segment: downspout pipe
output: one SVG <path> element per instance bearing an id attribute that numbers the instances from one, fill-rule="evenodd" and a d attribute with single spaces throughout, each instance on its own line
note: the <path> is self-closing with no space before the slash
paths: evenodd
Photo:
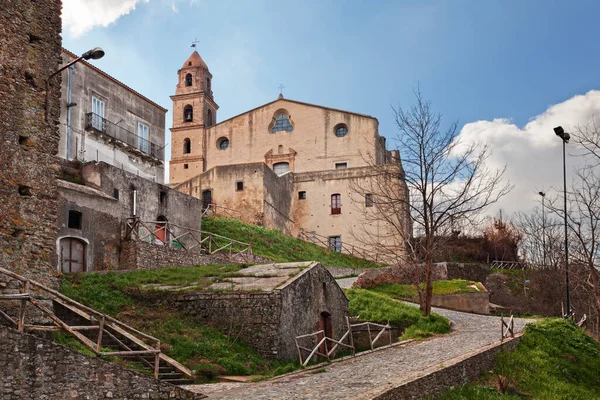
<path id="1" fill-rule="evenodd" d="M 71 65 L 68 70 L 68 87 L 67 110 L 67 150 L 66 159 L 71 161 L 71 108 L 73 104 L 72 101 L 72 85 L 73 73 L 74 65 Z"/>

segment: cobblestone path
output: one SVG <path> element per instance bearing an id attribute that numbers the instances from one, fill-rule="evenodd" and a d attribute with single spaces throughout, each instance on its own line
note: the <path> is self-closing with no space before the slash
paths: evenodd
<path id="1" fill-rule="evenodd" d="M 476 350 L 500 339 L 500 317 L 483 316 L 434 308 L 434 312 L 445 316 L 454 322 L 452 333 L 421 342 L 413 342 L 402 346 L 394 347 L 325 365 L 325 372 L 306 371 L 256 383 L 223 383 L 187 386 L 186 389 L 208 395 L 210 399 L 321 399 L 325 400 L 352 399 L 369 399 L 412 380 L 427 368 L 437 366 L 456 357 Z M 515 319 L 515 333 L 522 330 L 525 324 L 533 320 Z"/>

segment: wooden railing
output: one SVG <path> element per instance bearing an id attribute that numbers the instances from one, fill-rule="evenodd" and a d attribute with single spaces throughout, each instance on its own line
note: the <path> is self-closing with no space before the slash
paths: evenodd
<path id="1" fill-rule="evenodd" d="M 251 245 L 246 243 L 213 233 L 180 226 L 166 221 L 142 221 L 138 218 L 127 218 L 125 239 L 132 240 L 138 240 L 159 245 L 163 245 L 168 247 L 190 251 L 201 251 L 213 255 L 218 253 L 227 257 L 239 256 L 247 262 L 251 262 L 253 258 Z"/>
<path id="2" fill-rule="evenodd" d="M 527 268 L 527 264 L 523 262 L 515 261 L 509 261 L 493 260 L 492 263 L 492 267 L 500 268 L 505 269 L 522 269 Z"/>
<path id="3" fill-rule="evenodd" d="M 190 377 L 192 376 L 192 371 L 164 354 L 160 351 L 160 340 L 154 337 L 137 330 L 116 319 L 85 306 L 42 284 L 0 267 L 0 275 L 21 282 L 19 293 L 0 294 L 0 301 L 19 301 L 18 315 L 15 319 L 6 312 L 0 309 L 0 316 L 20 332 L 43 331 L 64 331 L 72 336 L 97 356 L 138 356 L 139 360 L 153 370 L 155 378 L 159 378 L 159 365 L 162 360 L 180 372 Z M 91 325 L 71 325 L 60 318 L 39 299 L 52 300 L 86 320 Z M 26 324 L 27 305 L 30 304 L 36 308 L 51 321 L 53 325 Z M 109 351 L 101 346 L 105 337 L 110 338 L 119 345 L 121 351 Z M 83 331 L 98 331 L 95 341 L 80 332 Z M 152 364 L 141 356 L 152 355 L 155 360 Z M 35 292 L 39 293 L 38 297 L 34 296 Z M 123 343 L 128 340 L 129 344 Z"/>
<path id="4" fill-rule="evenodd" d="M 504 319 L 504 316 L 501 316 L 501 341 L 502 341 L 507 338 L 513 338 L 514 336 L 514 319 L 512 315 L 511 316 L 507 323 Z"/>
<path id="5" fill-rule="evenodd" d="M 327 337 L 325 331 L 321 330 L 308 334 L 297 336 L 295 340 L 301 366 L 306 367 L 310 361 L 315 355 L 323 357 L 329 361 L 333 357 L 338 346 L 349 348 L 353 356 L 355 355 L 355 350 L 353 332 L 353 328 L 366 326 L 368 332 L 371 351 L 373 350 L 376 342 L 381 338 L 386 331 L 389 333 L 389 344 L 392 345 L 391 326 L 389 323 L 385 325 L 370 322 L 366 322 L 354 324 L 350 324 L 347 316 L 346 319 L 347 330 L 339 340 Z M 314 338 L 316 337 L 317 343 L 314 347 L 310 348 L 300 345 L 299 339 Z M 373 339 L 371 332 L 371 327 L 381 329 Z M 309 352 L 305 360 L 302 355 L 302 351 Z M 348 343 L 342 343 L 348 339 Z"/>
<path id="6" fill-rule="evenodd" d="M 200 217 L 211 216 L 222 216 L 234 218 L 241 218 L 242 214 L 240 211 L 222 206 L 213 203 L 209 203 L 204 209 Z"/>

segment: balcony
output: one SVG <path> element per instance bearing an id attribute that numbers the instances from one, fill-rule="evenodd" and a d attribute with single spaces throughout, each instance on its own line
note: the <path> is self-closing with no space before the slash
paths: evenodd
<path id="1" fill-rule="evenodd" d="M 94 113 L 86 113 L 85 130 L 93 132 L 108 137 L 109 141 L 118 146 L 127 147 L 127 151 L 144 157 L 148 157 L 155 161 L 164 161 L 164 146 L 160 146 L 118 125 L 113 123 Z"/>

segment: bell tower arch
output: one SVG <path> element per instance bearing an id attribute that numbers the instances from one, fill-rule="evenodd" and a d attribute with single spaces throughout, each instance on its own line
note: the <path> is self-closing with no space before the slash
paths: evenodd
<path id="1" fill-rule="evenodd" d="M 178 72 L 178 81 L 175 93 L 171 98 L 173 102 L 171 139 L 170 183 L 174 184 L 182 182 L 205 171 L 205 130 L 216 123 L 218 106 L 214 100 L 212 89 L 212 76 L 206 64 L 197 51 L 194 51 Z"/>

